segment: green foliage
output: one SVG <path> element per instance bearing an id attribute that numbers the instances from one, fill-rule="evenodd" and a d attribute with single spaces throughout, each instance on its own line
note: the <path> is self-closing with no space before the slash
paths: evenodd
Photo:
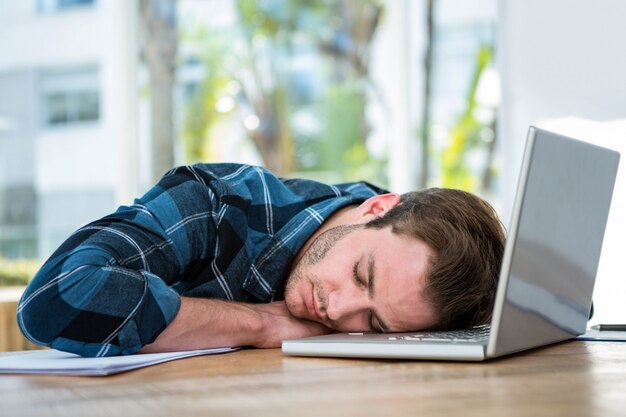
<path id="1" fill-rule="evenodd" d="M 322 119 L 323 129 L 319 140 L 320 148 L 319 152 L 321 159 L 318 164 L 319 169 L 337 172 L 343 180 L 349 181 L 367 178 L 380 178 L 384 167 L 385 161 L 377 159 L 368 154 L 364 139 L 368 130 L 365 112 L 365 100 L 363 94 L 355 83 L 344 83 L 331 86 L 327 89 L 323 105 L 323 115 Z"/>
<path id="2" fill-rule="evenodd" d="M 197 90 L 187 105 L 183 136 L 184 147 L 188 163 L 210 160 L 210 156 L 207 150 L 207 136 L 209 128 L 222 116 L 217 112 L 217 102 L 225 93 L 227 87 L 232 78 L 227 74 L 225 65 L 229 52 L 226 46 L 228 42 L 226 37 L 216 31 L 210 31 L 205 28 L 201 28 L 184 36 L 184 40 L 191 43 L 203 44 L 202 59 L 207 72 Z"/>
<path id="3" fill-rule="evenodd" d="M 186 39 L 203 51 L 206 76 L 188 104 L 184 125 L 185 150 L 189 161 L 212 160 L 210 141 L 225 140 L 215 133 L 218 126 L 234 126 L 237 122 L 243 124 L 252 115 L 258 117 L 259 127 L 240 129 L 255 146 L 265 165 L 281 175 L 288 175 L 292 172 L 332 171 L 338 173 L 338 180 L 346 180 L 367 174 L 364 178 L 379 182 L 386 161 L 371 158 L 365 145 L 369 130 L 365 120 L 366 96 L 363 86 L 368 86 L 368 49 L 382 9 L 381 0 L 354 2 L 347 0 L 239 0 L 235 3 L 239 23 L 231 29 L 196 31 Z M 217 111 L 219 100 L 226 96 L 235 99 L 235 107 L 227 113 Z M 294 121 L 296 115 L 305 117 L 308 128 Z M 300 64 L 316 61 L 317 68 L 304 68 Z M 235 93 L 228 89 L 235 83 L 241 89 Z"/>
<path id="4" fill-rule="evenodd" d="M 481 131 L 487 126 L 476 117 L 477 104 L 476 94 L 479 81 L 485 69 L 492 61 L 493 52 L 490 46 L 482 46 L 479 50 L 476 57 L 476 68 L 472 78 L 466 102 L 465 110 L 450 130 L 450 144 L 439 154 L 442 173 L 442 186 L 476 192 L 480 186 L 480 178 L 469 169 L 467 162 L 468 153 L 485 147 L 485 143 L 480 137 Z"/>
<path id="5" fill-rule="evenodd" d="M 322 169 L 337 169 L 345 171 L 345 164 L 347 153 L 362 141 L 364 118 L 364 100 L 352 85 L 334 85 L 329 87 L 326 93 L 323 108 L 323 132 L 320 139 L 322 159 L 319 164 Z"/>
<path id="6" fill-rule="evenodd" d="M 41 266 L 37 260 L 23 259 L 11 260 L 0 257 L 0 287 L 5 286 L 22 286 L 27 285 Z"/>
<path id="7" fill-rule="evenodd" d="M 317 37 L 321 26 L 328 23 L 328 19 L 334 16 L 340 3 L 336 0 L 275 0 L 269 1 L 247 0 L 238 0 L 237 8 L 242 28 L 251 34 L 275 38 L 285 35 L 285 41 L 289 41 L 288 35 L 295 33 Z"/>

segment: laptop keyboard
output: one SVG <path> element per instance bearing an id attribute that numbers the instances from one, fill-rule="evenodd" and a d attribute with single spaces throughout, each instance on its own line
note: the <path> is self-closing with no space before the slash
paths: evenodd
<path id="1" fill-rule="evenodd" d="M 401 336 L 397 335 L 388 337 L 389 340 L 403 340 L 410 341 L 433 342 L 444 342 L 477 343 L 485 342 L 489 339 L 490 325 L 482 325 L 469 329 L 446 331 L 435 331 L 414 333 L 414 334 Z"/>

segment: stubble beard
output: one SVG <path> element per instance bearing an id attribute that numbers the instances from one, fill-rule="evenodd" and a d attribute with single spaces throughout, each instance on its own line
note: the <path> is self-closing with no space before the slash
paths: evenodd
<path id="1" fill-rule="evenodd" d="M 288 310 L 293 316 L 300 317 L 297 313 L 301 305 L 304 304 L 296 292 L 296 288 L 300 282 L 304 280 L 307 275 L 313 283 L 316 297 L 320 303 L 320 308 L 325 309 L 326 303 L 326 299 L 322 282 L 318 276 L 310 273 L 306 275 L 306 269 L 322 261 L 327 255 L 330 250 L 342 239 L 354 231 L 363 227 L 363 225 L 357 224 L 355 225 L 341 225 L 332 228 L 319 235 L 305 252 L 302 257 L 290 273 L 286 283 L 284 299 Z M 307 311 L 305 304 L 304 310 Z"/>

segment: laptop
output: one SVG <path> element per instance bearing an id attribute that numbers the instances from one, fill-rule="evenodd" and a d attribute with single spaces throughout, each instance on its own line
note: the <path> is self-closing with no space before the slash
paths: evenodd
<path id="1" fill-rule="evenodd" d="M 532 126 L 529 131 L 501 268 L 491 324 L 457 331 L 380 334 L 368 333 L 345 333 L 283 341 L 282 350 L 286 355 L 309 356 L 481 361 L 571 339 L 585 332 L 592 303 L 592 294 L 620 156 L 617 152 L 537 128 Z"/>

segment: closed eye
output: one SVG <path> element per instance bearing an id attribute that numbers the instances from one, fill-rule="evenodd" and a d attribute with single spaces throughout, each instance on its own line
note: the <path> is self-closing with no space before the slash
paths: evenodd
<path id="1" fill-rule="evenodd" d="M 380 333 L 380 332 L 374 325 L 373 317 L 373 313 L 370 309 L 369 314 L 369 318 L 368 323 L 369 321 L 370 332 Z"/>
<path id="2" fill-rule="evenodd" d="M 369 319 L 369 323 L 371 330 L 371 332 L 380 333 L 385 333 L 387 332 L 383 326 L 382 326 L 380 318 L 377 316 L 371 311 L 370 310 Z"/>
<path id="3" fill-rule="evenodd" d="M 363 288 L 366 286 L 365 282 L 361 279 L 358 273 L 358 265 L 359 267 L 358 261 L 354 263 L 353 270 L 353 276 L 354 280 L 359 287 Z"/>
<path id="4" fill-rule="evenodd" d="M 360 276 L 358 272 L 359 266 L 358 261 L 354 263 L 353 270 L 353 278 L 357 285 L 361 288 L 365 288 L 368 286 L 365 282 Z M 370 310 L 368 314 L 368 323 L 370 332 L 375 332 L 379 333 L 381 331 L 374 325 L 374 313 Z"/>

